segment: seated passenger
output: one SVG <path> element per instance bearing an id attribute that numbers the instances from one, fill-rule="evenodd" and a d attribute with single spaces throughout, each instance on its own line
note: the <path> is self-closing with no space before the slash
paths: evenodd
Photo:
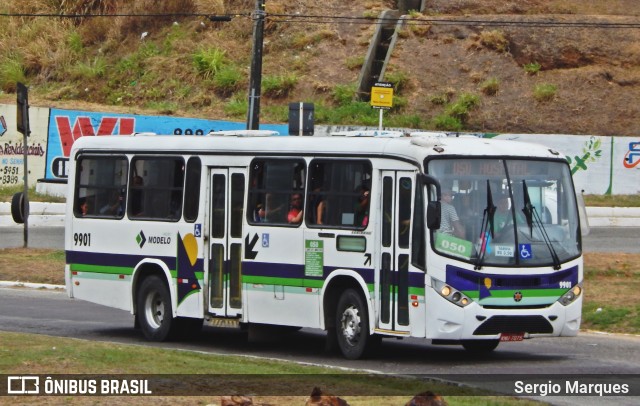
<path id="1" fill-rule="evenodd" d="M 298 224 L 301 222 L 303 214 L 302 205 L 302 194 L 296 193 L 291 196 L 291 200 L 290 209 L 288 213 L 287 218 L 288 223 L 293 224 Z"/>

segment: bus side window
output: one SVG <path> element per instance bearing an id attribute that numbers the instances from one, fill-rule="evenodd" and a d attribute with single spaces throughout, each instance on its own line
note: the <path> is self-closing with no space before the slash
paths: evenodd
<path id="1" fill-rule="evenodd" d="M 146 157 L 144 158 L 133 158 L 132 163 L 128 212 L 130 218 L 135 219 L 166 221 L 178 221 L 182 214 L 182 203 L 185 178 L 185 165 L 182 157 Z"/>
<path id="2" fill-rule="evenodd" d="M 372 172 L 370 162 L 363 160 L 337 160 L 317 159 L 310 162 L 309 181 L 310 185 L 307 198 L 306 215 L 307 224 L 311 227 L 357 228 L 362 229 L 367 227 L 369 220 L 371 174 Z"/>
<path id="3" fill-rule="evenodd" d="M 183 213 L 185 221 L 189 222 L 193 222 L 197 220 L 199 208 L 201 174 L 201 162 L 199 157 L 192 157 L 188 160 L 187 165 L 184 197 L 184 204 Z"/>
<path id="4" fill-rule="evenodd" d="M 255 159 L 251 165 L 248 201 L 247 220 L 249 224 L 292 225 L 298 225 L 297 216 L 303 208 L 302 202 L 298 197 L 304 198 L 305 184 L 305 162 L 298 159 Z"/>
<path id="5" fill-rule="evenodd" d="M 95 218 L 118 219 L 123 218 L 124 212 L 125 188 L 127 176 L 127 158 L 120 156 L 83 156 L 78 159 L 75 188 L 75 196 L 74 213 L 76 217 L 90 217 Z"/>

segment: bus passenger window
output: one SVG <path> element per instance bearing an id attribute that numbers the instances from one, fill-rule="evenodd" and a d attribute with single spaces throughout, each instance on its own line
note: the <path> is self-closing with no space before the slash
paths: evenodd
<path id="1" fill-rule="evenodd" d="M 250 172 L 247 220 L 250 224 L 291 225 L 297 225 L 301 223 L 305 183 L 305 165 L 302 160 L 280 159 L 257 159 L 252 162 Z M 296 195 L 301 197 L 299 201 L 294 199 Z"/>
<path id="2" fill-rule="evenodd" d="M 310 190 L 307 197 L 306 222 L 311 227 L 355 228 L 362 229 L 368 227 L 369 219 L 371 176 L 372 170 L 369 162 L 362 160 L 336 160 L 318 159 L 311 162 L 309 173 Z"/>
<path id="3" fill-rule="evenodd" d="M 189 222 L 193 222 L 197 220 L 199 208 L 201 174 L 201 160 L 197 157 L 193 157 L 188 160 L 186 173 L 184 206 L 183 210 L 185 221 Z"/>
<path id="4" fill-rule="evenodd" d="M 84 217 L 114 219 L 121 219 L 124 214 L 124 202 L 126 197 L 127 161 L 126 157 L 110 156 L 79 157 L 76 175 L 74 213 L 76 217 Z"/>
<path id="5" fill-rule="evenodd" d="M 143 158 L 133 158 L 131 165 L 131 175 L 128 209 L 129 218 L 136 219 L 167 221 L 179 221 L 182 214 L 182 202 L 185 179 L 185 165 L 182 157 L 148 157 Z"/>

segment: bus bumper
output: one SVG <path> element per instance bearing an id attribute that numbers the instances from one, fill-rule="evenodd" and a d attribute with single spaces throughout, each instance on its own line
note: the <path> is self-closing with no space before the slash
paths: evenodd
<path id="1" fill-rule="evenodd" d="M 464 307 L 460 307 L 450 302 L 441 296 L 433 289 L 427 288 L 426 293 L 427 310 L 426 315 L 426 338 L 436 340 L 499 339 L 502 334 L 517 334 L 524 333 L 524 338 L 563 336 L 577 336 L 581 320 L 582 295 L 569 305 L 565 306 L 557 302 L 542 308 L 527 309 L 509 308 L 485 308 L 474 302 Z"/>

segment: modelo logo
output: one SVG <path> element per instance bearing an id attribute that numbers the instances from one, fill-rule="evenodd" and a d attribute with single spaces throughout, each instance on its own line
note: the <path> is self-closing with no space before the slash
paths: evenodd
<path id="1" fill-rule="evenodd" d="M 171 244 L 171 236 L 151 236 L 147 237 L 142 230 L 141 230 L 136 237 L 136 242 L 140 248 L 143 248 L 145 244 L 162 245 L 167 245 Z"/>
<path id="2" fill-rule="evenodd" d="M 167 236 L 149 236 L 148 239 L 148 243 L 150 244 L 163 245 L 167 245 L 171 244 L 171 237 Z"/>

